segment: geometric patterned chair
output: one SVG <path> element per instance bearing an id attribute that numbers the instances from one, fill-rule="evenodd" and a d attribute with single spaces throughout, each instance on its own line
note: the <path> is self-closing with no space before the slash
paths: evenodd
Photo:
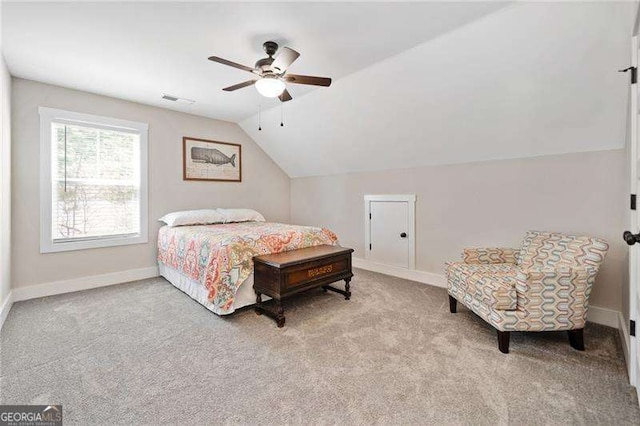
<path id="1" fill-rule="evenodd" d="M 458 301 L 497 329 L 499 351 L 508 354 L 510 331 L 568 331 L 570 345 L 577 350 L 584 350 L 583 331 L 586 320 L 589 296 L 599 268 L 609 248 L 607 242 L 595 238 L 546 232 L 528 231 L 520 248 L 472 248 L 464 249 L 461 262 L 447 262 L 446 267 L 447 283 L 451 313 L 455 313 Z"/>

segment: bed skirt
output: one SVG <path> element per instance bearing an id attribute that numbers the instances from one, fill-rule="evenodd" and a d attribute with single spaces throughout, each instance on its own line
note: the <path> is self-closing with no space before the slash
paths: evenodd
<path id="1" fill-rule="evenodd" d="M 256 295 L 253 289 L 254 274 L 249 275 L 246 281 L 242 283 L 235 296 L 234 301 L 230 310 L 226 312 L 222 312 L 208 300 L 208 293 L 204 286 L 199 282 L 191 279 L 178 271 L 160 262 L 159 263 L 159 273 L 174 286 L 202 305 L 209 310 L 219 315 L 227 315 L 242 307 L 255 304 L 256 300 Z M 264 301 L 269 298 L 263 296 Z"/>

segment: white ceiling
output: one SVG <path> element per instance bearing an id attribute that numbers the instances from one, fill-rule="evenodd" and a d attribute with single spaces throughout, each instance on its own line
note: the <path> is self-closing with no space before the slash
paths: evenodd
<path id="1" fill-rule="evenodd" d="M 338 80 L 327 91 L 316 91 L 285 105 L 285 127 L 280 127 L 280 109 L 276 108 L 262 113 L 262 131 L 257 131 L 257 117 L 251 117 L 239 124 L 292 177 L 320 175 L 391 169 L 611 149 L 624 148 L 629 76 L 616 71 L 628 66 L 630 39 L 637 6 L 635 2 L 518 3 Z"/>
<path id="2" fill-rule="evenodd" d="M 494 2 L 394 3 L 135 3 L 3 3 L 3 52 L 12 75 L 219 119 L 235 121 L 292 177 L 334 174 L 620 148 L 624 147 L 628 83 L 628 76 L 616 72 L 629 64 L 629 41 L 638 2 L 543 2 L 507 4 Z M 280 127 L 280 102 L 260 97 L 252 87 L 228 94 L 220 88 L 246 80 L 249 74 L 205 60 L 213 54 L 249 65 L 262 56 L 261 43 L 271 38 L 303 53 L 291 72 L 334 77 L 331 88 L 310 89 L 290 84 L 294 100 L 285 104 L 285 127 Z M 159 100 L 162 92 L 198 101 L 193 105 L 181 105 Z M 262 104 L 262 131 L 257 131 L 257 105 Z"/>
<path id="3" fill-rule="evenodd" d="M 278 101 L 261 98 L 252 87 L 231 93 L 223 92 L 221 88 L 249 79 L 249 74 L 208 61 L 207 56 L 216 55 L 251 66 L 264 55 L 261 45 L 268 38 L 300 51 L 303 56 L 290 68 L 293 73 L 326 76 L 339 79 L 457 28 L 503 7 L 500 2 L 444 3 L 196 3 L 57 3 L 3 2 L 2 33 L 4 56 L 11 73 L 15 76 L 230 121 L 239 121 L 254 114 L 261 103 L 264 109 L 276 105 Z M 182 105 L 160 100 L 162 93 L 195 100 L 195 105 Z M 290 85 L 294 101 L 310 91 L 329 90 Z"/>

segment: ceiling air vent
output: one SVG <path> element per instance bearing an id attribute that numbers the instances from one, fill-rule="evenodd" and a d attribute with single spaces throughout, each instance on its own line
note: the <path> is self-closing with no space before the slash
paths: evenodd
<path id="1" fill-rule="evenodd" d="M 167 94 L 163 94 L 162 99 L 165 100 L 169 101 L 182 103 L 187 104 L 192 104 L 196 102 L 193 100 L 181 98 L 171 95 Z"/>

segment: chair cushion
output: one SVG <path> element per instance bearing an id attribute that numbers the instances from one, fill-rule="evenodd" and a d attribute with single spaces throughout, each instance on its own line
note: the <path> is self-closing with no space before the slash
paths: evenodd
<path id="1" fill-rule="evenodd" d="M 608 249 L 608 245 L 605 241 L 592 237 L 535 231 L 528 231 L 524 239 L 519 257 L 519 266 L 524 270 L 535 267 L 545 267 L 549 268 L 579 266 L 577 265 L 599 267 Z"/>
<path id="2" fill-rule="evenodd" d="M 474 301 L 499 310 L 511 310 L 516 309 L 517 301 L 517 296 L 515 288 L 516 277 L 519 269 L 516 265 L 507 263 L 499 264 L 468 264 L 460 262 L 449 262 L 446 266 L 447 280 L 449 293 L 468 306 Z"/>

